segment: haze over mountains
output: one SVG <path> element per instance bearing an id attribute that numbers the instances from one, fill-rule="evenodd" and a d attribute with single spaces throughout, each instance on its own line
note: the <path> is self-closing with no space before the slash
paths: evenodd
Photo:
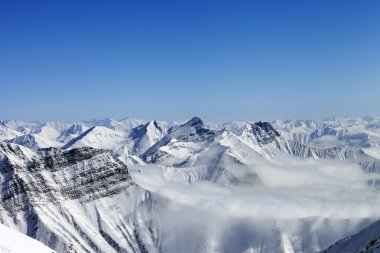
<path id="1" fill-rule="evenodd" d="M 0 123 L 0 159 L 1 185 L 0 222 L 38 240 L 58 252 L 265 252 L 317 252 L 330 248 L 325 252 L 348 252 L 350 242 L 357 251 L 376 252 L 380 227 L 376 221 L 380 215 L 380 202 L 378 184 L 380 169 L 380 118 L 332 118 L 321 121 L 305 120 L 278 120 L 271 122 L 244 122 L 208 123 L 195 116 L 190 120 L 181 122 L 127 119 L 120 120 L 108 119 L 69 123 L 63 122 L 25 122 L 17 120 L 5 120 Z M 349 236 L 345 241 L 336 242 Z"/>

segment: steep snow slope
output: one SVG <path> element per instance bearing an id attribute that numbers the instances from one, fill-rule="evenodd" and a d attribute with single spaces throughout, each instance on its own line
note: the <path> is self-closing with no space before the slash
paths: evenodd
<path id="1" fill-rule="evenodd" d="M 31 133 L 29 134 L 21 135 L 13 139 L 7 141 L 7 142 L 12 143 L 18 144 L 36 150 L 40 148 L 59 147 L 62 145 L 61 143 L 41 137 L 40 135 Z"/>
<path id="2" fill-rule="evenodd" d="M 0 225 L 0 253 L 27 253 L 25 252 L 32 253 L 54 253 L 54 251 L 44 245 L 40 242 L 33 239 L 23 234 L 9 228 L 1 224 Z"/>
<path id="3" fill-rule="evenodd" d="M 271 124 L 267 122 L 258 122 L 256 123 L 248 123 L 232 128 L 231 131 L 242 140 L 248 144 L 251 148 L 256 150 L 259 152 L 265 150 L 265 153 L 269 154 L 268 158 L 273 157 L 275 154 L 272 152 L 279 151 L 286 153 L 291 153 L 291 148 L 289 142 L 284 138 L 280 134 L 277 130 L 275 130 Z"/>
<path id="4" fill-rule="evenodd" d="M 82 134 L 87 130 L 89 129 L 87 126 L 79 124 L 78 125 L 77 123 L 72 125 L 67 129 L 63 130 L 56 139 L 57 141 L 61 143 L 65 143 L 65 144 L 75 138 Z"/>
<path id="5" fill-rule="evenodd" d="M 318 128 L 323 127 L 323 124 L 321 123 L 309 120 L 301 121 L 303 120 L 289 120 L 285 121 L 277 120 L 273 122 L 272 121 L 273 126 L 280 131 L 282 135 L 291 140 L 301 143 L 309 143 L 312 141 L 311 137 L 312 133 L 318 129 Z"/>
<path id="6" fill-rule="evenodd" d="M 54 140 L 60 135 L 61 129 L 60 130 L 61 126 L 59 124 L 59 127 L 57 130 L 55 124 L 49 122 L 47 123 L 37 129 L 33 130 L 32 133 L 39 136 L 40 137 L 49 140 Z"/>
<path id="7" fill-rule="evenodd" d="M 380 221 L 377 221 L 361 231 L 353 235 L 339 241 L 322 252 L 325 253 L 358 253 L 356 252 L 365 253 L 380 253 Z"/>
<path id="8" fill-rule="evenodd" d="M 62 149 L 69 149 L 79 147 L 90 147 L 111 150 L 118 154 L 122 160 L 129 164 L 141 163 L 142 161 L 137 157 L 144 152 L 165 135 L 173 126 L 169 127 L 169 124 L 165 122 L 149 121 L 148 123 L 136 127 L 127 131 L 120 131 L 100 126 L 96 126 L 88 129 L 82 133 L 68 141 L 65 145 L 62 146 Z M 64 137 L 67 136 L 67 132 L 65 132 L 60 136 Z M 73 134 L 69 134 L 70 138 L 73 137 Z M 84 127 L 80 125 L 82 131 Z"/>
<path id="9" fill-rule="evenodd" d="M 205 145 L 212 142 L 216 134 L 216 132 L 205 128 L 203 123 L 200 118 L 194 117 L 189 121 L 171 133 L 170 133 L 165 136 L 145 152 L 142 156 L 143 159 L 149 162 L 163 162 L 167 165 L 172 165 L 176 163 L 181 163 L 185 160 L 189 158 L 190 156 L 195 155 L 203 149 Z"/>
<path id="10" fill-rule="evenodd" d="M 53 147 L 60 147 L 63 145 L 58 139 L 62 131 L 64 132 L 68 127 L 68 123 L 52 122 L 46 122 L 48 123 L 41 124 L 32 128 L 30 128 L 34 125 L 27 125 L 29 129 L 26 134 L 20 134 L 13 138 L 7 141 L 13 143 L 25 146 L 29 148 L 35 149 Z"/>
<path id="11" fill-rule="evenodd" d="M 280 137 L 278 132 L 268 123 L 262 123 L 248 124 L 233 130 L 236 134 L 227 130 L 214 131 L 207 128 L 200 118 L 194 117 L 185 124 L 165 136 L 143 154 L 141 158 L 148 163 L 152 163 L 179 168 L 188 168 L 190 172 L 188 180 L 209 180 L 223 184 L 240 183 L 245 179 L 241 173 L 245 174 L 245 165 L 259 157 L 263 157 L 269 159 L 282 150 L 288 150 L 287 143 Z M 247 174 L 248 178 L 254 178 L 254 175 Z"/>
<path id="12" fill-rule="evenodd" d="M 128 130 L 129 128 L 129 130 L 134 128 L 145 124 L 148 123 L 148 120 L 142 119 L 136 119 L 127 117 L 119 121 L 120 122 L 125 125 Z"/>
<path id="13" fill-rule="evenodd" d="M 143 125 L 133 128 L 130 133 L 128 137 L 129 140 L 126 142 L 130 144 L 129 153 L 132 154 L 139 155 L 146 151 L 146 150 L 152 146 L 166 134 L 168 130 L 165 125 L 163 125 L 156 121 L 150 121 Z"/>
<path id="14" fill-rule="evenodd" d="M 74 138 L 62 147 L 62 149 L 65 149 L 81 147 L 90 147 L 104 149 L 115 149 L 123 145 L 126 138 L 126 134 L 124 132 L 113 130 L 109 128 L 100 126 L 96 126 L 91 128 L 90 128 L 80 135 L 78 137 Z"/>
<path id="15" fill-rule="evenodd" d="M 129 132 L 131 129 L 143 124 L 144 124 L 148 121 L 146 120 L 140 119 L 126 118 L 122 120 L 119 121 L 111 118 L 105 118 L 107 119 L 99 120 L 95 119 L 90 121 L 85 121 L 84 124 L 85 124 L 92 127 L 93 126 L 99 126 L 106 127 L 113 130 L 125 132 Z"/>
<path id="16" fill-rule="evenodd" d="M 9 119 L 11 120 L 6 120 L 3 122 L 6 126 L 23 134 L 27 134 L 32 132 L 34 130 L 44 124 L 41 123 L 36 121 L 32 122 L 26 122 L 19 120 L 13 119 Z"/>
<path id="17" fill-rule="evenodd" d="M 132 129 L 146 124 L 149 121 L 127 118 L 119 121 L 109 118 L 102 120 L 95 120 L 71 123 L 65 122 L 48 122 L 44 123 L 34 122 L 26 122 L 15 120 L 9 120 L 5 121 L 0 124 L 0 140 L 10 140 L 23 135 L 24 137 L 14 142 L 15 143 L 36 149 L 50 147 L 60 147 L 66 144 L 73 139 L 84 133 L 88 129 L 93 127 L 106 128 L 118 132 L 122 132 L 125 136 L 129 135 Z M 165 131 L 174 125 L 174 122 L 159 122 L 159 124 Z M 108 149 L 115 148 L 112 144 Z M 105 134 L 108 135 L 109 131 L 105 130 Z M 106 136 L 102 139 L 108 138 L 110 136 Z"/>
<path id="18" fill-rule="evenodd" d="M 2 122 L 0 122 L 0 141 L 3 141 L 12 139 L 17 137 L 21 135 L 23 134 L 19 132 L 12 129 L 8 127 Z"/>
<path id="19" fill-rule="evenodd" d="M 39 152 L 35 152 L 27 148 L 12 144 L 0 144 L 0 181 L 1 185 L 0 214 L 0 221 L 5 224 L 22 232 L 42 242 L 59 252 L 87 252 L 144 252 L 144 248 L 150 252 L 157 252 L 154 241 L 154 228 L 146 227 L 144 213 L 138 212 L 139 206 L 147 206 L 143 203 L 151 198 L 148 193 L 134 184 L 131 180 L 127 167 L 118 160 L 110 152 L 88 148 L 74 149 L 64 152 L 57 149 L 48 149 Z M 149 211 L 149 205 L 144 210 Z"/>
<path id="20" fill-rule="evenodd" d="M 274 157 L 279 155 L 278 153 L 274 154 L 273 150 L 288 154 L 292 156 L 296 156 L 305 159 L 331 159 L 346 160 L 359 163 L 366 172 L 380 172 L 380 149 L 375 147 L 367 148 L 360 148 L 350 145 L 330 146 L 332 142 L 323 142 L 325 145 L 318 145 L 314 146 L 316 142 L 309 142 L 313 144 L 306 144 L 290 140 L 280 134 L 274 129 L 270 123 L 265 123 L 260 122 L 253 124 L 248 124 L 244 125 L 240 124 L 230 129 L 243 140 L 250 143 L 252 148 L 259 146 L 263 146 L 259 143 L 267 144 L 265 148 L 268 152 L 272 152 L 270 157 Z M 321 130 L 322 126 L 310 121 L 302 122 L 301 127 L 306 124 L 320 128 L 314 132 L 308 137 L 315 138 L 317 132 Z M 337 132 L 329 128 L 322 128 L 324 130 L 321 136 L 325 136 Z M 260 141 L 261 138 L 264 142 Z M 260 130 L 255 130 L 256 128 Z"/>
<path id="21" fill-rule="evenodd" d="M 275 159 L 279 156 L 289 155 L 299 157 L 303 159 L 328 159 L 347 160 L 352 162 L 359 163 L 366 172 L 380 172 L 380 160 L 364 151 L 360 149 L 344 148 L 337 147 L 327 148 L 316 147 L 288 140 L 280 135 L 269 123 L 263 122 L 240 124 L 230 127 L 231 131 L 225 129 L 217 131 L 207 129 L 205 125 L 199 118 L 196 117 L 191 120 L 174 131 L 165 136 L 148 150 L 141 156 L 143 160 L 149 163 L 154 163 L 174 167 L 190 168 L 199 175 L 203 175 L 198 179 L 207 179 L 211 178 L 215 179 L 221 175 L 225 176 L 229 174 L 230 180 L 235 177 L 233 175 L 239 170 L 235 167 L 242 167 L 258 157 L 263 157 L 267 159 Z"/>

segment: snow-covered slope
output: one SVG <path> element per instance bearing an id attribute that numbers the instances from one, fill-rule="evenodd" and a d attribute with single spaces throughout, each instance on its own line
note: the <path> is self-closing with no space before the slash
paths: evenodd
<path id="1" fill-rule="evenodd" d="M 53 147 L 60 147 L 63 145 L 58 138 L 61 134 L 61 132 L 64 133 L 68 127 L 68 123 L 53 122 L 49 122 L 36 126 L 32 124 L 28 124 L 26 123 L 22 124 L 19 122 L 18 124 L 13 123 L 17 129 L 19 129 L 18 125 L 21 125 L 28 128 L 28 130 L 24 130 L 25 134 L 19 134 L 15 137 L 6 141 L 17 144 L 25 146 L 29 148 L 35 149 Z"/>
<path id="2" fill-rule="evenodd" d="M 364 118 L 341 118 L 337 117 L 335 118 L 329 118 L 321 121 L 305 120 L 285 120 L 287 121 L 278 120 L 273 122 L 274 127 L 279 130 L 283 136 L 297 142 L 322 147 L 340 147 L 363 148 L 374 146 L 380 147 L 380 133 L 379 129 L 380 125 L 380 120 L 368 117 Z"/>
<path id="3" fill-rule="evenodd" d="M 111 129 L 106 127 L 100 126 L 97 126 L 90 128 L 77 137 L 72 139 L 66 144 L 61 148 L 64 149 L 83 147 L 89 147 L 105 149 L 115 149 L 121 146 L 124 142 L 126 138 L 126 134 L 123 132 Z"/>
<path id="4" fill-rule="evenodd" d="M 23 134 L 19 132 L 8 127 L 2 122 L 0 122 L 0 141 L 3 141 L 12 139 L 17 137 Z"/>
<path id="5" fill-rule="evenodd" d="M 65 144 L 75 138 L 82 134 L 87 130 L 89 129 L 87 126 L 79 124 L 74 124 L 69 127 L 69 128 L 62 131 L 56 139 L 57 141 L 61 143 L 65 143 Z"/>
<path id="6" fill-rule="evenodd" d="M 80 147 L 90 147 L 111 150 L 120 155 L 120 159 L 127 162 L 128 164 L 141 163 L 141 160 L 137 157 L 153 145 L 167 133 L 173 126 L 165 122 L 150 121 L 144 124 L 131 129 L 124 129 L 120 128 L 118 130 L 103 126 L 95 126 L 83 131 L 85 128 L 81 125 L 77 125 L 76 129 L 80 128 L 78 132 L 82 132 L 75 137 L 72 133 L 74 129 L 70 128 L 66 131 L 62 133 L 58 140 L 62 140 L 70 132 L 69 136 L 71 139 L 66 144 L 62 145 L 62 149 L 68 149 Z M 132 124 L 130 121 L 128 124 Z"/>
<path id="7" fill-rule="evenodd" d="M 62 145 L 62 144 L 53 140 L 50 140 L 40 136 L 41 135 L 31 133 L 19 136 L 13 139 L 7 141 L 7 142 L 12 143 L 18 144 L 36 150 L 40 148 L 59 147 Z"/>
<path id="8" fill-rule="evenodd" d="M 117 120 L 110 118 L 100 120 L 94 119 L 90 121 L 86 121 L 83 123 L 89 126 L 100 126 L 110 128 L 110 129 L 125 132 L 127 132 L 132 129 L 140 125 L 147 123 L 147 120 L 140 119 L 126 118 L 122 120 Z"/>
<path id="9" fill-rule="evenodd" d="M 339 241 L 322 252 L 323 253 L 380 253 L 380 221 L 377 221 L 361 231 L 353 235 Z"/>
<path id="10" fill-rule="evenodd" d="M 202 144 L 212 141 L 212 138 L 216 135 L 215 131 L 212 131 L 205 128 L 201 118 L 195 117 L 174 131 L 165 136 L 145 152 L 142 156 L 146 161 L 154 163 L 160 161 L 170 162 L 171 157 L 182 159 L 181 158 L 187 159 L 191 154 L 196 154 L 202 148 Z"/>
<path id="11" fill-rule="evenodd" d="M 42 243 L 27 236 L 15 230 L 9 228 L 1 224 L 0 225 L 0 253 L 54 253 L 55 251 L 42 244 Z"/>
<path id="12" fill-rule="evenodd" d="M 61 124 L 53 123 L 49 122 L 47 123 L 46 123 L 37 129 L 33 130 L 32 132 L 42 138 L 49 140 L 54 140 L 59 137 L 61 131 L 65 130 L 66 128 L 66 124 L 63 124 L 64 126 Z"/>
<path id="13" fill-rule="evenodd" d="M 138 209 L 140 205 L 144 206 L 145 199 L 150 199 L 149 194 L 132 182 L 127 167 L 109 152 L 90 148 L 72 149 L 64 152 L 57 149 L 51 149 L 35 152 L 25 147 L 12 144 L 0 144 L 0 181 L 1 185 L 0 214 L 0 221 L 8 226 L 18 230 L 42 242 L 59 252 L 144 252 L 143 248 L 150 250 L 154 236 L 152 228 L 148 230 L 145 220 L 139 220 L 139 215 Z"/>
<path id="14" fill-rule="evenodd" d="M 120 143 L 105 142 L 105 139 L 109 139 L 110 135 L 110 132 L 114 131 L 123 135 L 125 140 L 131 133 L 132 129 L 144 126 L 149 121 L 145 120 L 126 118 L 119 121 L 111 118 L 107 118 L 103 120 L 95 120 L 70 123 L 72 122 L 48 122 L 44 123 L 34 122 L 25 122 L 17 120 L 8 120 L 0 123 L 0 141 L 8 141 L 36 149 L 40 148 L 55 147 L 61 147 L 66 145 L 73 139 L 78 137 L 91 128 L 96 127 L 95 131 L 98 139 L 92 141 L 92 146 L 113 149 L 119 144 L 120 144 L 119 149 L 122 149 L 122 145 L 126 143 Z M 162 130 L 166 132 L 169 128 L 174 126 L 176 122 L 158 122 Z M 132 138 L 129 142 L 135 142 Z M 145 146 L 151 144 L 148 141 Z M 101 137 L 102 131 L 105 136 Z M 21 137 L 23 137 L 16 140 L 16 137 Z M 99 144 L 94 144 L 97 140 Z M 128 145 L 133 147 L 133 143 Z"/>
<path id="15" fill-rule="evenodd" d="M 316 147 L 288 140 L 282 136 L 267 122 L 263 122 L 240 124 L 235 124 L 227 130 L 226 128 L 221 130 L 209 130 L 200 118 L 195 117 L 188 122 L 165 136 L 140 156 L 145 162 L 180 168 L 190 168 L 198 174 L 199 179 L 210 179 L 217 180 L 221 175 L 230 177 L 229 181 L 234 180 L 237 169 L 236 167 L 242 167 L 258 157 L 263 157 L 266 159 L 276 159 L 276 157 L 287 155 L 299 157 L 303 159 L 329 159 L 346 160 L 358 163 L 368 172 L 380 172 L 380 161 L 360 149 L 337 147 L 326 148 L 322 147 Z"/>
<path id="16" fill-rule="evenodd" d="M 152 146 L 166 134 L 168 130 L 165 125 L 163 125 L 156 121 L 150 121 L 143 125 L 133 128 L 129 134 L 127 143 L 129 143 L 131 147 L 129 149 L 129 153 L 132 154 L 139 155 L 146 151 L 146 150 Z"/>
<path id="17" fill-rule="evenodd" d="M 188 180 L 192 181 L 197 180 L 207 180 L 224 184 L 239 183 L 244 177 L 239 173 L 245 173 L 244 170 L 245 165 L 259 157 L 264 157 L 268 159 L 281 149 L 286 149 L 285 145 L 277 132 L 267 123 L 260 123 L 244 125 L 243 128 L 235 129 L 236 134 L 228 130 L 224 129 L 217 131 L 208 129 L 200 118 L 195 117 L 172 132 L 165 136 L 143 154 L 140 158 L 149 163 L 153 163 L 178 168 L 186 168 L 189 172 Z"/>
<path id="18" fill-rule="evenodd" d="M 7 120 L 3 121 L 4 125 L 10 128 L 23 134 L 27 134 L 38 128 L 42 125 L 44 125 L 41 123 L 36 121 L 32 122 L 26 122 L 19 120 L 13 119 L 9 119 L 11 120 Z"/>
<path id="19" fill-rule="evenodd" d="M 134 128 L 145 124 L 149 122 L 148 120 L 142 119 L 136 119 L 127 117 L 119 121 L 120 122 L 126 126 L 126 129 L 130 129 L 129 130 Z"/>
<path id="20" fill-rule="evenodd" d="M 366 172 L 380 172 L 380 148 L 375 145 L 366 148 L 359 145 L 353 145 L 355 138 L 359 138 L 360 134 L 353 136 L 345 133 L 349 131 L 341 127 L 338 129 L 337 125 L 328 126 L 324 123 L 319 123 L 312 121 L 297 121 L 290 124 L 290 130 L 284 131 L 283 127 L 281 134 L 275 130 L 268 131 L 273 126 L 267 122 L 267 130 L 262 130 L 263 132 L 267 131 L 269 135 L 263 135 L 270 140 L 267 144 L 266 150 L 277 150 L 287 154 L 305 159 L 331 159 L 346 160 L 359 163 Z M 228 128 L 242 139 L 253 144 L 252 149 L 259 144 L 260 132 L 256 130 L 247 130 L 253 126 L 257 126 L 264 123 L 259 122 L 254 124 L 236 124 L 228 125 Z M 324 138 L 332 135 L 337 136 L 342 140 L 340 144 L 327 141 Z M 306 134 L 305 129 L 317 129 Z M 296 132 L 301 135 L 295 134 L 293 128 L 299 128 Z M 274 126 L 279 125 L 279 121 L 276 121 Z M 277 154 L 271 154 L 274 159 Z M 360 131 L 364 131 L 362 126 Z M 290 132 L 293 136 L 289 137 Z M 363 139 L 367 140 L 367 136 Z M 345 141 L 346 139 L 351 141 Z"/>

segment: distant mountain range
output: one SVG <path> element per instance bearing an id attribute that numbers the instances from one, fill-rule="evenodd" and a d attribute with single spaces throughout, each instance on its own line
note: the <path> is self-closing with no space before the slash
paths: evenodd
<path id="1" fill-rule="evenodd" d="M 271 122 L 246 122 L 208 123 L 197 117 L 183 122 L 129 119 L 117 120 L 111 119 L 76 122 L 25 122 L 17 120 L 0 121 L 0 179 L 1 185 L 0 222 L 38 240 L 58 252 L 282 252 L 286 253 L 299 252 L 378 252 L 380 231 L 376 221 L 380 215 L 370 204 L 377 202 L 380 167 L 380 118 L 330 118 L 322 121 L 304 120 L 278 120 Z M 348 210 L 349 197 L 361 213 Z M 292 208 L 286 209 L 287 203 L 291 203 Z"/>

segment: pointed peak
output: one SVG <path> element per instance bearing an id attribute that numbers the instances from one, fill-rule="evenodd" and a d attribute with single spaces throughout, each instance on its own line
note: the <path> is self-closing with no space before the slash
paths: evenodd
<path id="1" fill-rule="evenodd" d="M 198 126 L 202 126 L 204 125 L 203 121 L 198 117 L 196 116 L 194 117 L 183 125 L 184 126 L 191 126 L 195 127 Z"/>
<path id="2" fill-rule="evenodd" d="M 264 144 L 268 142 L 272 139 L 280 136 L 280 133 L 273 127 L 271 123 L 267 122 L 262 122 L 260 121 L 253 124 L 252 125 L 252 130 L 259 142 L 264 143 Z"/>
<path id="3" fill-rule="evenodd" d="M 261 121 L 254 123 L 254 125 L 261 128 L 265 130 L 273 130 L 271 129 L 275 130 L 274 129 L 271 123 L 269 122 L 264 122 Z"/>
<path id="4" fill-rule="evenodd" d="M 152 120 L 150 121 L 144 125 L 144 128 L 148 129 L 148 127 L 150 128 L 154 128 L 159 130 L 162 131 L 161 127 L 160 127 L 158 122 L 156 120 Z"/>
<path id="5" fill-rule="evenodd" d="M 81 124 L 75 123 L 71 125 L 68 129 L 68 130 L 73 131 L 78 131 L 84 128 L 83 127 Z"/>
<path id="6" fill-rule="evenodd" d="M 155 120 L 151 120 L 145 125 L 157 125 L 157 121 Z"/>

